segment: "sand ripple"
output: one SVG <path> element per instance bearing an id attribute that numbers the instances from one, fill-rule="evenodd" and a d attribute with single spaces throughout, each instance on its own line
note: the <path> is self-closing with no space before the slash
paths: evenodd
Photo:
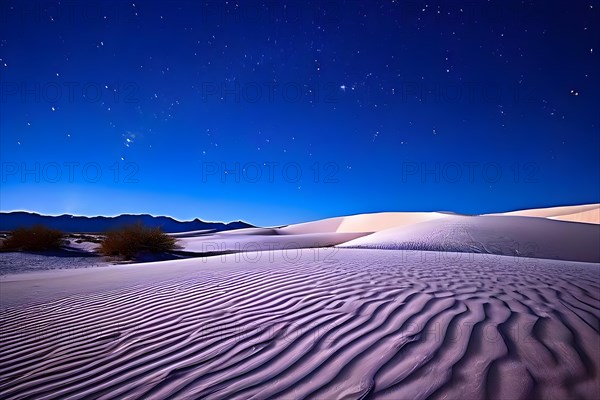
<path id="1" fill-rule="evenodd" d="M 597 398 L 600 388 L 600 266 L 596 264 L 542 260 L 517 261 L 511 257 L 452 253 L 445 254 L 343 249 L 328 262 L 303 258 L 292 262 L 276 254 L 271 260 L 253 263 L 235 262 L 231 255 L 226 269 L 217 259 L 218 269 L 197 260 L 163 261 L 161 268 L 189 263 L 189 271 L 174 279 L 155 279 L 110 290 L 93 290 L 84 295 L 66 293 L 48 301 L 4 308 L 1 315 L 0 390 L 3 398 L 35 399 L 100 398 L 161 398 L 262 399 L 266 398 L 439 399 Z M 3 282 L 4 287 L 22 282 Z"/>

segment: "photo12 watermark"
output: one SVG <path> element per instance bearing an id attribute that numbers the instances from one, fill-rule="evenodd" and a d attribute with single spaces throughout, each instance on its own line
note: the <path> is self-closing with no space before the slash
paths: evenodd
<path id="1" fill-rule="evenodd" d="M 201 183 L 218 182 L 223 184 L 230 183 L 289 183 L 296 184 L 302 182 L 308 182 L 328 184 L 336 184 L 340 182 L 340 168 L 338 163 L 332 161 L 318 162 L 308 164 L 292 161 L 288 162 L 266 161 L 234 162 L 226 162 L 208 161 L 201 164 Z"/>
<path id="2" fill-rule="evenodd" d="M 104 83 L 88 81 L 84 82 L 74 81 L 48 81 L 44 82 L 36 81 L 13 81 L 1 80 L 0 85 L 0 104 L 11 103 L 34 104 L 46 103 L 51 104 L 97 103 L 112 104 L 122 103 L 129 104 L 135 104 L 140 102 L 140 87 L 137 82 L 110 82 Z"/>
<path id="3" fill-rule="evenodd" d="M 103 164 L 99 162 L 91 161 L 82 162 L 78 161 L 21 162 L 11 161 L 4 161 L 0 163 L 0 180 L 3 184 L 8 183 L 52 183 L 94 183 L 105 182 L 129 184 L 140 183 L 140 168 L 138 164 L 133 162 L 115 162 L 111 164 Z"/>
<path id="4" fill-rule="evenodd" d="M 539 164 L 534 162 L 529 162 L 505 164 L 497 162 L 477 162 L 473 161 L 457 162 L 431 162 L 403 161 L 400 166 L 399 177 L 402 183 L 420 183 L 424 184 L 439 183 L 466 183 L 471 184 L 509 182 L 514 183 L 529 183 L 533 184 L 539 182 L 541 168 Z"/>

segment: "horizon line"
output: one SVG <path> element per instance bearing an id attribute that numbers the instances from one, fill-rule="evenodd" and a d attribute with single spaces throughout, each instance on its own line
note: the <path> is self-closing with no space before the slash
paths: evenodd
<path id="1" fill-rule="evenodd" d="M 596 203 L 567 204 L 528 208 L 521 208 L 503 211 L 488 212 L 481 214 L 462 213 L 446 210 L 429 210 L 425 211 L 421 210 L 397 211 L 381 211 L 359 212 L 350 214 L 330 216 L 318 219 L 301 222 L 296 223 L 305 223 L 322 220 L 337 218 L 349 217 L 358 215 L 388 213 L 445 213 L 468 216 L 474 216 L 514 212 L 528 210 L 544 209 L 566 207 L 574 207 L 591 206 L 595 205 L 600 206 L 600 202 Z M 153 218 L 169 218 L 177 222 L 185 223 L 197 220 L 207 223 L 220 223 L 227 224 L 240 222 L 255 226 L 251 223 L 241 219 L 226 221 L 207 221 L 197 217 L 190 220 L 184 220 L 168 215 L 156 215 L 149 213 L 136 213 L 124 212 L 119 214 L 109 215 L 86 215 L 65 213 L 59 214 L 46 214 L 36 211 L 22 210 L 9 210 L 11 211 L 0 210 L 0 214 L 21 213 L 35 214 L 41 216 L 56 217 L 66 216 L 88 218 L 97 218 L 101 217 L 108 218 L 114 218 L 125 215 L 138 216 L 149 216 Z M 284 226 L 290 224 L 279 224 L 271 226 Z"/>

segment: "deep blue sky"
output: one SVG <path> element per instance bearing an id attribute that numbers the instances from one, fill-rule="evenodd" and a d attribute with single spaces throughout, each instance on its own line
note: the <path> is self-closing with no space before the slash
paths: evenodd
<path id="1" fill-rule="evenodd" d="M 2 164 L 0 208 L 55 214 L 112 215 L 126 212 L 170 215 L 180 219 L 243 220 L 262 225 L 289 223 L 338 215 L 380 211 L 445 210 L 474 213 L 600 201 L 599 91 L 600 87 L 599 1 L 485 1 L 477 2 L 328 1 L 256 2 L 145 1 L 125 2 L 71 1 L 0 1 L 0 157 Z"/>

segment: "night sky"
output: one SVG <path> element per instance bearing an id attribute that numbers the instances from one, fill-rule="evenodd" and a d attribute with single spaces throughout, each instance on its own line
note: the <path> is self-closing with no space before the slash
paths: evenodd
<path id="1" fill-rule="evenodd" d="M 146 1 L 124 2 L 68 1 L 0 1 L 0 158 L 2 163 L 1 210 L 31 210 L 47 214 L 112 215 L 126 212 L 173 216 L 180 219 L 243 220 L 260 225 L 282 224 L 363 212 L 444 210 L 465 213 L 498 212 L 521 208 L 600 202 L 600 64 L 599 1 L 471 1 L 467 2 L 337 1 Z"/>

